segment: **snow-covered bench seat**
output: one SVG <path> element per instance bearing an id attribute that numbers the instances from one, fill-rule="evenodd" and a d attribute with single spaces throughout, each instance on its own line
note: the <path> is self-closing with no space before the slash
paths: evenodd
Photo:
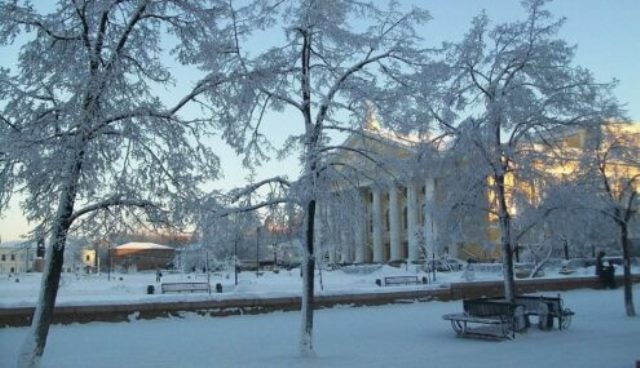
<path id="1" fill-rule="evenodd" d="M 161 283 L 161 289 L 162 293 L 175 292 L 208 292 L 210 289 L 210 285 L 205 282 L 169 282 L 167 283 Z"/>
<path id="2" fill-rule="evenodd" d="M 450 321 L 453 329 L 459 337 L 482 337 L 487 338 L 510 339 L 515 338 L 516 324 L 516 319 L 524 315 L 524 306 L 516 303 L 510 303 L 496 300 L 478 299 L 465 299 L 463 302 L 463 308 L 464 312 L 447 314 L 443 315 L 443 319 Z M 474 326 L 476 325 L 485 325 L 483 326 Z"/>

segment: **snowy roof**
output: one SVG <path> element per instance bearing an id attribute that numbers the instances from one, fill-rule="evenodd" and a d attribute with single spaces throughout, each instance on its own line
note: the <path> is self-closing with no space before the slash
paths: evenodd
<path id="1" fill-rule="evenodd" d="M 23 248 L 31 246 L 31 242 L 29 241 L 24 241 L 16 240 L 14 241 L 7 241 L 0 243 L 0 248 Z"/>
<path id="2" fill-rule="evenodd" d="M 115 249 L 119 249 L 121 250 L 128 249 L 132 250 L 155 249 L 168 249 L 172 250 L 173 248 L 166 246 L 148 242 L 132 242 L 128 243 L 126 243 L 115 247 Z"/>

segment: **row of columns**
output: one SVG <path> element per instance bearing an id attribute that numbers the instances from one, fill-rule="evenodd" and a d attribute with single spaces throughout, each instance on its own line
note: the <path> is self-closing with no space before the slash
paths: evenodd
<path id="1" fill-rule="evenodd" d="M 420 248 L 421 239 L 423 237 L 428 257 L 435 253 L 434 242 L 436 231 L 433 219 L 434 192 L 435 188 L 434 180 L 430 178 L 424 182 L 425 189 L 424 224 L 419 222 L 420 200 L 419 191 L 421 187 L 417 182 L 409 182 L 406 186 L 407 229 L 406 233 L 407 247 L 407 255 L 403 250 L 403 237 L 401 195 L 401 190 L 394 183 L 384 190 L 378 186 L 371 188 L 371 201 L 369 207 L 364 203 L 369 203 L 368 192 L 362 191 L 355 207 L 348 210 L 352 215 L 348 216 L 348 221 L 343 217 L 342 209 L 333 208 L 336 213 L 332 213 L 332 206 L 321 206 L 317 212 L 318 216 L 316 223 L 316 239 L 321 243 L 333 243 L 334 247 L 329 247 L 329 261 L 333 263 L 365 263 L 369 262 L 380 263 L 403 260 L 418 261 L 422 252 Z M 385 212 L 383 208 L 385 194 L 388 194 L 389 252 L 385 252 Z M 371 221 L 371 232 L 369 232 L 368 221 Z M 333 225 L 325 228 L 333 220 Z M 351 227 L 344 227 L 348 222 Z"/>
<path id="2" fill-rule="evenodd" d="M 395 185 L 390 185 L 388 189 L 389 227 L 389 254 L 386 260 L 385 250 L 383 198 L 384 192 L 378 187 L 372 188 L 372 200 L 370 214 L 372 223 L 371 240 L 373 256 L 371 260 L 376 263 L 407 259 L 411 261 L 417 261 L 420 257 L 420 239 L 422 235 L 426 246 L 426 250 L 429 256 L 435 252 L 434 245 L 436 230 L 433 221 L 433 213 L 435 182 L 430 178 L 425 181 L 425 191 L 424 224 L 420 224 L 419 217 L 420 205 L 419 184 L 415 182 L 408 182 L 407 187 L 406 203 L 407 209 L 407 230 L 408 254 L 404 255 L 402 249 L 402 215 L 399 188 Z M 367 228 L 360 226 L 356 238 L 355 263 L 367 262 Z"/>

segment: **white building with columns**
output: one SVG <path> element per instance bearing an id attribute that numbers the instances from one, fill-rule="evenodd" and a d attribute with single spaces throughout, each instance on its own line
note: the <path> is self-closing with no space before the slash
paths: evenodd
<path id="1" fill-rule="evenodd" d="M 379 129 L 375 121 L 368 123 L 363 132 L 350 135 L 342 144 L 343 149 L 330 160 L 338 164 L 341 175 L 335 179 L 325 197 L 320 199 L 317 213 L 316 234 L 321 251 L 329 263 L 380 263 L 421 262 L 424 258 L 456 251 L 452 249 L 438 249 L 436 243 L 437 227 L 433 217 L 436 194 L 439 189 L 435 178 L 412 168 L 419 139 L 399 136 Z"/>
<path id="2" fill-rule="evenodd" d="M 331 164 L 337 166 L 337 174 L 328 184 L 330 189 L 318 201 L 316 236 L 321 254 L 330 263 L 399 263 L 404 262 L 421 263 L 425 258 L 449 256 L 465 259 L 500 259 L 499 245 L 500 232 L 497 220 L 487 209 L 493 205 L 492 194 L 483 186 L 478 186 L 473 198 L 476 210 L 469 210 L 455 219 L 456 224 L 447 219 L 446 196 L 461 188 L 452 188 L 459 180 L 458 170 L 476 170 L 466 161 L 449 162 L 444 171 L 435 168 L 444 156 L 433 146 L 434 159 L 420 161 L 419 155 L 426 151 L 420 145 L 426 141 L 417 137 L 403 136 L 380 129 L 373 116 L 369 116 L 364 129 L 349 136 L 338 148 L 338 153 L 331 157 Z M 572 152 L 584 146 L 586 131 L 567 130 L 556 137 Z M 637 174 L 639 169 L 613 163 L 611 177 Z M 547 170 L 560 177 L 576 169 L 576 164 L 551 165 Z M 532 195 L 532 183 L 511 183 L 512 190 L 517 187 L 520 192 Z M 615 126 L 627 135 L 640 131 L 637 125 Z M 531 239 L 544 238 L 545 232 L 543 227 L 529 233 Z M 633 239 L 637 239 L 639 221 L 635 221 L 630 231 Z M 513 214 L 517 214 L 515 203 L 510 203 Z M 436 174 L 445 175 L 438 180 Z"/>

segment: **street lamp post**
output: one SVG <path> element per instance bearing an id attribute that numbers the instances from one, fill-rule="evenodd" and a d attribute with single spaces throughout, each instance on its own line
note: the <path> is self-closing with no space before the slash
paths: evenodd
<path id="1" fill-rule="evenodd" d="M 112 261 L 111 256 L 112 258 L 111 251 L 111 245 L 109 242 L 108 247 L 108 263 L 107 267 L 108 275 L 108 281 L 110 281 L 110 275 L 111 271 Z"/>
<path id="2" fill-rule="evenodd" d="M 258 279 L 259 275 L 259 268 L 260 264 L 259 257 L 259 244 L 260 232 L 260 228 L 258 225 L 256 233 L 256 276 Z"/>
<path id="3" fill-rule="evenodd" d="M 237 235 L 234 242 L 234 280 L 236 287 L 238 284 L 238 280 L 237 255 L 237 250 L 238 240 Z"/>
<path id="4" fill-rule="evenodd" d="M 275 242 L 272 247 L 273 248 L 274 262 L 274 268 L 277 268 L 278 264 L 277 259 L 277 246 Z"/>
<path id="5" fill-rule="evenodd" d="M 205 254 L 206 259 L 205 260 L 205 265 L 207 273 L 207 279 L 208 291 L 209 295 L 211 294 L 210 275 L 209 268 L 209 264 L 208 251 L 206 251 Z"/>

